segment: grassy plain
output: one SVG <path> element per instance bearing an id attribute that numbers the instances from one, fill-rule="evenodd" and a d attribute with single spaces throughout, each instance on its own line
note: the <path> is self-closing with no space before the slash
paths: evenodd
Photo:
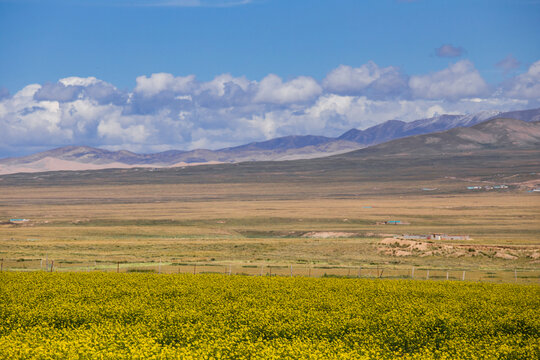
<path id="1" fill-rule="evenodd" d="M 540 194 L 526 191 L 540 184 L 539 150 L 496 150 L 454 154 L 430 154 L 429 149 L 412 154 L 377 152 L 367 149 L 333 157 L 312 160 L 231 164 L 165 169 L 143 169 L 57 172 L 0 176 L 0 219 L 27 218 L 32 221 L 25 225 L 0 224 L 0 254 L 7 268 L 36 268 L 44 258 L 55 260 L 57 268 L 88 269 L 90 265 L 124 263 L 155 263 L 161 260 L 165 266 L 184 264 L 246 264 L 250 266 L 286 266 L 291 264 L 360 267 L 392 267 L 410 270 L 413 266 L 437 269 L 529 270 L 538 272 L 540 265 Z M 403 233 L 412 234 L 442 233 L 470 235 L 471 240 L 426 242 L 408 248 L 402 244 L 380 244 L 384 238 Z M 491 186 L 506 183 L 509 189 L 472 191 L 465 188 L 470 185 Z M 400 220 L 411 225 L 376 225 L 387 220 Z M 339 233 L 349 233 L 349 237 L 338 237 Z"/>
<path id="2" fill-rule="evenodd" d="M 474 192 L 464 190 L 467 183 L 454 179 L 443 178 L 424 181 L 399 179 L 383 182 L 350 180 L 322 181 L 316 177 L 303 179 L 282 177 L 276 183 L 263 178 L 258 181 L 239 178 L 221 182 L 207 181 L 201 176 L 199 184 L 179 178 L 176 183 L 159 181 L 164 177 L 158 172 L 144 171 L 150 181 L 139 183 L 130 180 L 142 171 L 106 171 L 101 185 L 94 181 L 87 183 L 85 172 L 77 174 L 64 173 L 63 185 L 47 179 L 47 174 L 26 175 L 26 182 L 11 183 L 6 179 L 0 189 L 0 219 L 27 218 L 32 220 L 28 225 L 0 225 L 0 257 L 5 258 L 5 267 L 36 267 L 40 259 L 55 259 L 57 268 L 87 268 L 89 264 L 122 262 L 137 263 L 157 262 L 161 259 L 164 264 L 243 264 L 270 265 L 309 264 L 324 266 L 388 266 L 407 269 L 414 266 L 448 269 L 519 269 L 539 270 L 538 259 L 533 257 L 539 246 L 540 222 L 540 199 L 538 195 L 517 189 Z M 381 251 L 380 240 L 395 234 L 424 234 L 433 232 L 471 235 L 471 241 L 442 241 L 453 246 L 467 246 L 465 256 L 418 253 L 407 256 L 388 255 Z M 350 237 L 318 237 L 308 233 L 352 233 Z M 401 220 L 411 225 L 376 225 L 385 220 Z M 511 254 L 516 259 L 505 259 L 494 256 L 497 252 Z M 438 188 L 434 191 L 421 191 L 422 187 Z"/>

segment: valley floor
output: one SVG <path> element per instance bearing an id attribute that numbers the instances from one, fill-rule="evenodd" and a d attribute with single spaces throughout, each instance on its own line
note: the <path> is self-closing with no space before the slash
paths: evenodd
<path id="1" fill-rule="evenodd" d="M 144 270 L 168 272 L 192 272 L 193 265 L 200 267 L 195 271 L 229 272 L 259 274 L 261 265 L 267 273 L 269 267 L 282 268 L 285 276 L 291 264 L 298 273 L 306 275 L 313 268 L 313 275 L 325 273 L 315 268 L 347 268 L 335 275 L 356 274 L 359 267 L 366 269 L 386 268 L 385 276 L 390 276 L 392 268 L 396 277 L 409 276 L 413 267 L 424 269 L 416 275 L 425 278 L 425 269 L 431 269 L 431 276 L 445 276 L 445 271 L 466 271 L 472 276 L 474 271 L 483 271 L 483 276 L 466 278 L 477 280 L 513 281 L 518 280 L 536 283 L 540 277 L 540 194 L 520 191 L 462 193 L 408 192 L 408 182 L 395 182 L 395 188 L 401 190 L 402 195 L 380 193 L 377 189 L 391 184 L 345 182 L 336 184 L 326 183 L 293 183 L 272 185 L 268 183 L 220 184 L 162 184 L 39 186 L 0 186 L 0 217 L 5 221 L 0 226 L 0 253 L 4 269 L 39 270 L 54 261 L 54 270 Z M 384 240 L 403 235 L 424 235 L 433 233 L 470 236 L 470 240 L 418 240 L 406 243 Z M 28 222 L 13 224 L 6 222 L 11 218 L 28 218 Z M 398 225 L 382 224 L 387 221 L 401 221 Z M 441 184 L 426 184 L 437 188 Z"/>

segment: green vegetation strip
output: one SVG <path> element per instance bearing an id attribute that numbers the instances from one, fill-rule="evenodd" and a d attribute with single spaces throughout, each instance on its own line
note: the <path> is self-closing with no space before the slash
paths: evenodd
<path id="1" fill-rule="evenodd" d="M 540 359 L 540 286 L 500 285 L 482 283 L 320 278 L 251 277 L 216 275 L 168 275 L 148 274 L 0 272 L 0 358 L 5 359 L 209 359 L 213 358 L 232 359 L 348 359 Z"/>

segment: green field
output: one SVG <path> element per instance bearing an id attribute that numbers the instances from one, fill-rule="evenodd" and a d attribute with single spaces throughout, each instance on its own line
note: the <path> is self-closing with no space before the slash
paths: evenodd
<path id="1" fill-rule="evenodd" d="M 0 358 L 7 359 L 259 359 L 287 358 L 304 359 L 537 359 L 540 355 L 540 291 L 538 286 L 482 284 L 463 282 L 448 283 L 424 281 L 290 278 L 211 275 L 183 275 L 79 273 L 38 273 L 5 272 L 0 275 Z"/>

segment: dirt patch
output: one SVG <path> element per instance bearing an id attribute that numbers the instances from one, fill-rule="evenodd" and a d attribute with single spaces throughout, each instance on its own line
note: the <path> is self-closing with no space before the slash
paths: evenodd
<path id="1" fill-rule="evenodd" d="M 501 252 L 497 252 L 494 256 L 494 257 L 503 259 L 508 260 L 514 260 L 518 258 L 519 257 L 510 254 Z"/>
<path id="2" fill-rule="evenodd" d="M 357 236 L 359 235 L 357 233 L 339 232 L 309 232 L 303 235 L 302 236 L 302 237 L 313 238 L 328 239 L 326 238 L 345 238 Z"/>
<path id="3" fill-rule="evenodd" d="M 385 255 L 400 257 L 413 255 L 422 257 L 433 256 L 440 256 L 456 258 L 457 257 L 486 257 L 507 260 L 516 260 L 523 257 L 537 261 L 540 257 L 540 250 L 516 246 L 502 246 L 447 244 L 411 240 L 396 238 L 385 238 L 379 242 L 379 246 L 378 251 Z"/>

